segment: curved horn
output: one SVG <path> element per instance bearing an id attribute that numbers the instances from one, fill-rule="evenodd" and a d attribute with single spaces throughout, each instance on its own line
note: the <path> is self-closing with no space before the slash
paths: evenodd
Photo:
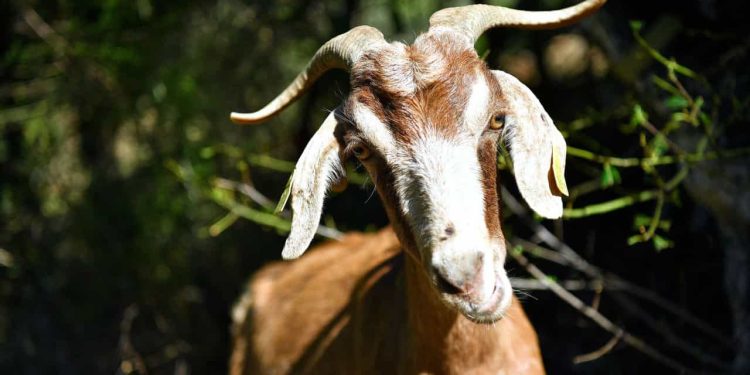
<path id="1" fill-rule="evenodd" d="M 448 28 L 456 30 L 469 38 L 472 44 L 488 29 L 498 27 L 505 27 L 525 29 L 549 29 L 562 27 L 572 24 L 589 15 L 603 5 L 607 0 L 588 0 L 570 7 L 553 11 L 524 11 L 497 6 L 493 6 L 481 4 L 443 9 L 433 14 L 430 18 L 430 32 L 440 28 Z"/>
<path id="2" fill-rule="evenodd" d="M 347 70 L 354 64 L 365 51 L 374 47 L 380 42 L 385 43 L 383 34 L 375 28 L 368 26 L 358 26 L 345 33 L 333 38 L 320 47 L 306 67 L 287 88 L 263 108 L 253 113 L 241 113 L 231 112 L 230 119 L 237 124 L 255 124 L 266 120 L 282 110 L 305 92 L 322 74 L 331 69 L 335 68 Z"/>

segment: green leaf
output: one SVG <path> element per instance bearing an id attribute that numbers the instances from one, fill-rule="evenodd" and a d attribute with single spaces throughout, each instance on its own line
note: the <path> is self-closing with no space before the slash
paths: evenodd
<path id="1" fill-rule="evenodd" d="M 652 239 L 652 244 L 653 242 L 654 247 L 657 251 L 661 251 L 665 249 L 670 248 L 674 246 L 674 242 L 666 238 L 659 235 L 654 235 Z"/>
<path id="2" fill-rule="evenodd" d="M 215 150 L 212 147 L 208 146 L 201 149 L 200 154 L 200 156 L 204 159 L 208 159 L 212 158 L 215 154 Z"/>
<path id="3" fill-rule="evenodd" d="M 512 252 L 513 254 L 517 255 L 521 255 L 524 253 L 524 249 L 522 246 L 518 245 L 517 245 L 513 247 Z"/>
<path id="4" fill-rule="evenodd" d="M 654 84 L 663 90 L 668 92 L 675 96 L 682 96 L 682 94 L 677 87 L 675 87 L 672 83 L 661 78 L 655 75 L 650 77 Z"/>
<path id="5" fill-rule="evenodd" d="M 603 165 L 603 169 L 600 178 L 600 187 L 608 187 L 612 186 L 621 182 L 621 177 L 618 169 L 610 164 L 608 163 Z"/>
<path id="6" fill-rule="evenodd" d="M 666 99 L 665 104 L 666 107 L 671 110 L 680 110 L 686 108 L 689 104 L 688 100 L 685 97 L 673 95 Z"/>
<path id="7" fill-rule="evenodd" d="M 642 214 L 638 214 L 634 217 L 634 221 L 633 224 L 634 228 L 638 228 L 640 227 L 649 225 L 652 219 L 650 216 Z"/>
<path id="8" fill-rule="evenodd" d="M 631 125 L 642 125 L 648 122 L 648 115 L 639 104 L 635 104 L 637 105 L 634 105 L 633 110 L 631 117 L 631 122 L 630 120 Z"/>
<path id="9" fill-rule="evenodd" d="M 664 135 L 660 133 L 653 138 L 651 144 L 652 152 L 652 156 L 661 156 L 665 154 L 668 150 L 669 146 Z"/>

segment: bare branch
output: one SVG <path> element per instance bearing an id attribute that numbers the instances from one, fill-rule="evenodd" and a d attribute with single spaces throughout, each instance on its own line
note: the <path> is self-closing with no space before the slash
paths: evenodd
<path id="1" fill-rule="evenodd" d="M 600 313 L 584 303 L 579 299 L 559 285 L 533 264 L 519 252 L 511 252 L 513 258 L 529 272 L 534 277 L 545 285 L 559 297 L 567 303 L 589 318 L 602 328 L 616 336 L 620 336 L 624 342 L 662 364 L 668 367 L 686 374 L 698 373 L 687 367 L 681 363 L 661 353 L 653 347 L 639 338 L 632 335 L 619 326 L 616 325 Z"/>
<path id="2" fill-rule="evenodd" d="M 531 254 L 559 264 L 572 267 L 593 279 L 603 280 L 605 287 L 609 289 L 616 288 L 648 301 L 668 312 L 673 314 L 700 331 L 718 341 L 727 348 L 732 348 L 732 343 L 726 336 L 719 331 L 674 303 L 665 299 L 652 291 L 632 283 L 610 272 L 605 272 L 585 260 L 581 256 L 542 225 L 533 220 L 527 209 L 519 203 L 516 199 L 506 188 L 502 186 L 502 197 L 509 209 L 521 219 L 523 223 L 534 231 L 534 236 L 558 251 L 553 251 L 532 243 L 518 239 L 513 239 L 513 244 L 529 249 Z"/>
<path id="3" fill-rule="evenodd" d="M 530 253 L 559 264 L 571 266 L 590 277 L 601 282 L 608 288 L 614 287 L 651 301 L 660 307 L 678 316 L 710 336 L 717 339 L 723 344 L 729 344 L 726 337 L 710 326 L 678 306 L 660 297 L 651 291 L 628 282 L 613 274 L 606 274 L 598 268 L 590 264 L 543 226 L 532 219 L 526 209 L 503 187 L 502 189 L 503 199 L 511 210 L 523 220 L 528 226 L 534 230 L 536 237 L 557 248 L 558 253 L 521 240 L 514 240 L 516 244 L 523 243 L 533 249 Z M 728 366 L 724 361 L 704 352 L 697 351 L 694 347 L 678 337 L 667 327 L 656 329 L 652 326 L 651 328 L 668 337 L 670 343 L 695 357 L 705 363 L 709 363 L 725 370 Z M 644 352 L 653 358 L 664 357 L 657 350 L 656 353 L 650 352 L 651 348 Z M 529 261 L 518 252 L 511 252 L 514 256 L 518 255 L 520 263 Z M 557 295 L 570 304 L 577 308 L 571 301 L 550 287 Z M 626 296 L 621 296 L 622 300 L 628 302 L 633 306 L 638 306 L 633 302 L 628 300 Z M 553 280 L 540 280 L 541 284 L 547 285 Z M 563 287 L 555 283 L 556 287 L 569 294 Z M 602 325 L 603 321 L 591 318 L 605 329 Z M 539 273 L 535 274 L 528 270 L 532 275 L 538 279 Z M 596 311 L 587 305 L 585 308 Z M 581 311 L 586 315 L 590 317 L 588 313 Z"/>
<path id="4" fill-rule="evenodd" d="M 560 286 L 569 291 L 596 291 L 602 288 L 602 283 L 597 281 L 575 280 L 565 280 L 557 282 Z M 549 288 L 543 283 L 536 279 L 522 278 L 510 278 L 511 284 L 513 287 L 523 290 L 548 290 Z"/>
<path id="5" fill-rule="evenodd" d="M 578 364 L 593 361 L 600 358 L 610 352 L 616 345 L 623 336 L 619 334 L 612 337 L 605 345 L 598 349 L 590 353 L 580 355 L 573 357 L 573 363 Z"/>
<path id="6" fill-rule="evenodd" d="M 142 356 L 135 348 L 131 339 L 131 331 L 133 322 L 139 313 L 138 305 L 132 304 L 125 309 L 120 324 L 120 332 L 119 347 L 121 358 L 119 370 L 123 373 L 127 374 L 134 370 L 141 374 L 148 374 L 146 364 Z"/>
<path id="7" fill-rule="evenodd" d="M 231 212 L 237 215 L 260 224 L 270 226 L 282 231 L 289 232 L 289 220 L 292 214 L 289 210 L 285 210 L 280 213 L 279 217 L 273 214 L 262 212 L 226 199 L 224 201 L 215 199 L 214 201 L 225 207 Z M 215 187 L 236 191 L 246 196 L 256 203 L 267 209 L 273 210 L 274 203 L 251 185 L 222 178 L 214 179 Z M 345 235 L 335 228 L 330 227 L 323 225 L 319 225 L 315 233 L 325 238 L 339 240 Z"/>

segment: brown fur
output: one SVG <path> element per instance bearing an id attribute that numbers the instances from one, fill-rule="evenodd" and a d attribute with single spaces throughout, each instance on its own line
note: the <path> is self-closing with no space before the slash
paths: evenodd
<path id="1" fill-rule="evenodd" d="M 485 135 L 480 141 L 478 152 L 478 157 L 482 170 L 482 182 L 484 195 L 485 211 L 485 221 L 489 234 L 494 238 L 504 239 L 500 222 L 499 200 L 497 190 L 497 151 L 498 133 Z"/>
<path id="2" fill-rule="evenodd" d="M 248 286 L 248 291 L 235 308 L 234 347 L 230 364 L 230 374 L 246 374 L 309 373 L 314 374 L 412 374 L 416 373 L 453 374 L 538 374 L 544 372 L 535 334 L 518 301 L 514 300 L 505 318 L 491 325 L 475 324 L 441 304 L 422 269 L 401 251 L 399 242 L 391 229 L 387 228 L 375 234 L 349 234 L 342 241 L 323 244 L 295 262 L 272 264 L 256 274 Z"/>

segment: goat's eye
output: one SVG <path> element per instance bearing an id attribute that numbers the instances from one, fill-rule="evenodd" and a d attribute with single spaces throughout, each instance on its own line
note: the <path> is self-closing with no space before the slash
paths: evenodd
<path id="1" fill-rule="evenodd" d="M 505 122 L 505 115 L 501 114 L 498 114 L 493 117 L 490 123 L 490 128 L 494 130 L 498 130 L 502 128 L 504 126 Z"/>
<path id="2" fill-rule="evenodd" d="M 359 144 L 352 146 L 352 154 L 360 160 L 364 160 L 370 157 L 370 150 L 366 147 L 363 145 Z"/>

